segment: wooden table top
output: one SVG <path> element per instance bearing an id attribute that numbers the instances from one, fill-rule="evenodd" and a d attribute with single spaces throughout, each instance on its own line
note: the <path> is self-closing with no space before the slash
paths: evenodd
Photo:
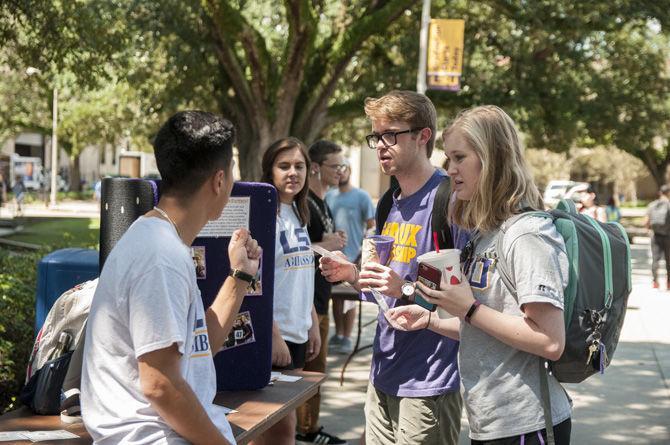
<path id="1" fill-rule="evenodd" d="M 301 371 L 284 371 L 283 374 L 298 375 L 303 378 L 293 383 L 283 382 L 277 382 L 262 389 L 253 391 L 223 391 L 218 393 L 214 403 L 239 411 L 226 416 L 232 427 L 233 433 L 239 445 L 244 445 L 259 435 L 282 418 L 291 410 L 295 409 L 316 393 L 318 388 L 325 378 L 325 374 Z M 33 414 L 28 408 L 23 407 L 0 416 L 0 431 L 68 430 L 80 438 L 49 441 L 41 441 L 40 444 L 51 445 L 75 445 L 92 444 L 92 439 L 81 423 L 75 424 L 62 423 L 59 416 L 42 416 Z M 27 441 L 3 442 L 1 444 L 27 444 L 32 442 Z"/>
<path id="2" fill-rule="evenodd" d="M 238 445 L 244 445 L 269 428 L 291 411 L 295 409 L 317 393 L 318 388 L 325 378 L 326 374 L 302 371 L 282 371 L 282 373 L 290 375 L 299 375 L 304 378 L 292 383 L 282 382 L 276 382 L 272 385 L 259 390 L 249 391 L 223 391 L 218 393 L 215 399 L 216 403 L 239 412 L 226 415 L 230 423 Z"/>

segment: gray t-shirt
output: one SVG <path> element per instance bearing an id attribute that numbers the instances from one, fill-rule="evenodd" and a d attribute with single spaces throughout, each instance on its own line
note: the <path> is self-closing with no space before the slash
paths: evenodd
<path id="1" fill-rule="evenodd" d="M 489 440 L 518 435 L 545 428 L 541 396 L 538 357 L 507 345 L 477 328 L 462 322 L 459 361 L 463 392 L 471 432 L 470 437 L 475 440 Z M 564 242 L 548 218 L 530 216 L 521 219 L 509 229 L 503 240 L 503 248 L 510 272 L 516 284 L 519 301 L 508 291 L 496 268 L 495 243 L 497 231 L 483 235 L 477 243 L 472 261 L 467 262 L 464 266 L 476 299 L 485 305 L 505 314 L 523 316 L 520 305 L 533 302 L 549 303 L 563 310 L 563 293 L 568 281 L 568 264 Z M 571 416 L 571 405 L 567 395 L 553 376 L 549 376 L 549 382 L 553 421 L 555 425 Z"/>

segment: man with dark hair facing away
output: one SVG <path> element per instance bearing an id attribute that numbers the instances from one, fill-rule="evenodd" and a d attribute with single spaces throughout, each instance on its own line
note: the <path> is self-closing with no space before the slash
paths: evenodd
<path id="1" fill-rule="evenodd" d="M 219 217 L 229 198 L 233 183 L 232 147 L 236 130 L 229 121 L 213 114 L 199 111 L 185 111 L 173 115 L 158 132 L 154 144 L 157 165 L 162 178 L 160 202 L 154 209 L 135 221 L 116 245 L 105 262 L 89 315 L 85 342 L 81 400 L 84 424 L 97 444 L 133 443 L 138 444 L 231 444 L 235 441 L 223 408 L 212 403 L 217 389 L 213 356 L 222 346 L 259 265 L 260 248 L 246 229 L 238 229 L 232 235 L 228 249 L 232 274 L 224 282 L 211 306 L 205 311 L 197 286 L 190 245 L 206 223 Z"/>

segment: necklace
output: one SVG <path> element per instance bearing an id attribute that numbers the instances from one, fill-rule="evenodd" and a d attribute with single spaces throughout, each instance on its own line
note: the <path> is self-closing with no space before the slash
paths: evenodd
<path id="1" fill-rule="evenodd" d="M 152 208 L 168 221 L 171 223 L 180 239 L 182 239 L 182 237 L 178 227 L 176 224 L 169 216 L 165 211 L 160 208 L 156 206 Z"/>

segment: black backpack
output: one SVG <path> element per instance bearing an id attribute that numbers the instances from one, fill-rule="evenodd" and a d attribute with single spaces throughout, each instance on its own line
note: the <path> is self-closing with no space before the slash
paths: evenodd
<path id="1" fill-rule="evenodd" d="M 649 223 L 653 232 L 660 235 L 670 235 L 670 202 L 665 199 L 660 199 L 650 204 L 648 213 L 649 215 Z"/>
<path id="2" fill-rule="evenodd" d="M 440 249 L 450 249 L 454 247 L 450 226 L 447 217 L 447 210 L 451 193 L 450 179 L 445 175 L 442 181 L 438 187 L 433 204 L 431 223 L 431 231 L 438 233 L 438 245 Z M 377 234 L 380 234 L 384 224 L 385 223 L 393 203 L 393 193 L 399 188 L 392 186 L 382 195 L 377 204 L 377 208 L 375 216 Z"/>

